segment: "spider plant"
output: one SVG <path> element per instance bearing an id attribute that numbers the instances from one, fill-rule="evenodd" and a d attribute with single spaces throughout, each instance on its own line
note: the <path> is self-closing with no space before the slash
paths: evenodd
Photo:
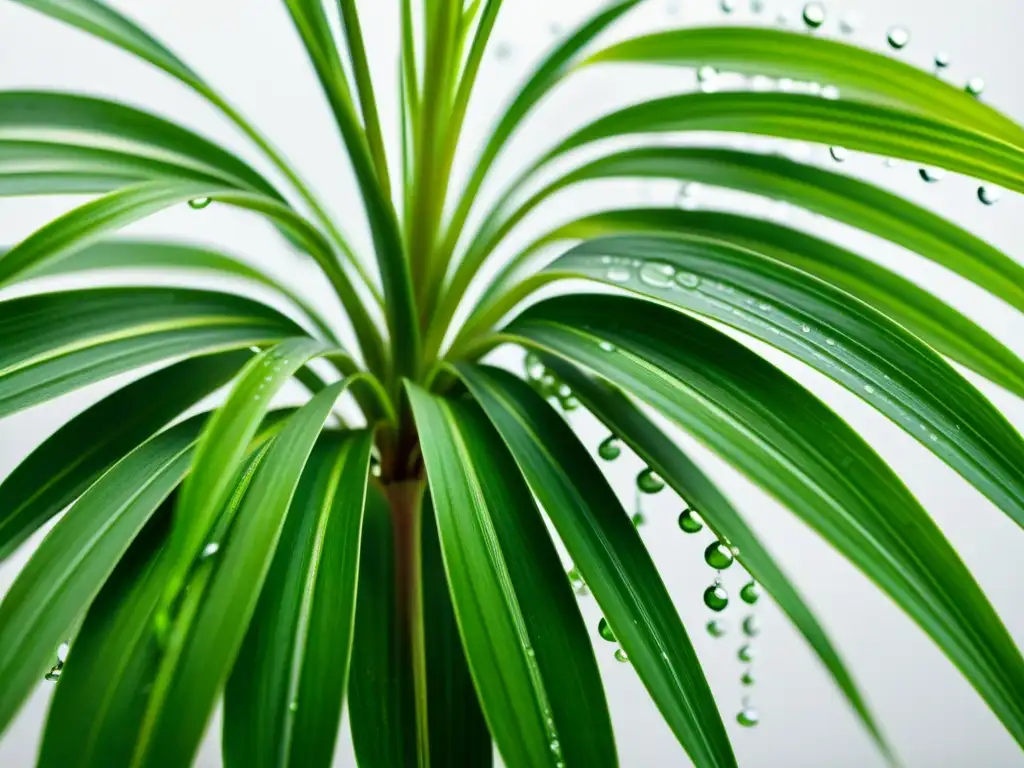
<path id="1" fill-rule="evenodd" d="M 344 702 L 361 766 L 490 765 L 495 745 L 507 766 L 612 766 L 616 747 L 593 647 L 553 538 L 557 536 L 603 612 L 601 635 L 614 638 L 695 766 L 735 765 L 726 728 L 683 623 L 639 535 L 592 454 L 557 408 L 586 407 L 609 431 L 599 455 L 612 460 L 627 445 L 648 467 L 637 480 L 645 493 L 669 486 L 723 543 L 708 557 L 739 561 L 804 636 L 886 756 L 886 741 L 823 627 L 725 494 L 651 417 L 652 411 L 686 432 L 771 494 L 872 580 L 931 637 L 1018 742 L 1024 744 L 1024 659 L 980 587 L 918 501 L 858 433 L 794 380 L 721 329 L 727 327 L 772 346 L 830 377 L 887 416 L 1024 526 L 1024 443 L 1007 421 L 949 361 L 1024 396 L 1024 364 L 984 330 L 915 284 L 840 246 L 770 221 L 713 210 L 613 206 L 549 229 L 502 263 L 494 255 L 523 219 L 561 193 L 600 179 L 669 179 L 749 192 L 812 211 L 919 253 L 1024 311 L 1024 268 L 986 242 L 908 201 L 859 180 L 774 155 L 661 141 L 660 133 L 741 133 L 827 144 L 946 169 L 1024 192 L 1024 129 L 964 90 L 887 57 L 831 40 L 763 28 L 677 28 L 609 44 L 602 35 L 639 5 L 639 0 L 611 1 L 565 35 L 520 87 L 471 163 L 466 183 L 452 184 L 452 168 L 502 0 L 401 0 L 401 148 L 388 154 L 356 1 L 284 0 L 334 117 L 357 184 L 373 252 L 360 254 L 288 160 L 217 89 L 148 32 L 98 0 L 14 0 L 128 51 L 182 82 L 223 113 L 262 155 L 262 172 L 204 136 L 163 117 L 114 101 L 57 91 L 0 93 L 0 195 L 89 194 L 89 201 L 50 222 L 0 256 L 0 286 L 94 271 L 98 283 L 120 268 L 199 273 L 259 284 L 270 303 L 227 292 L 150 284 L 57 290 L 29 282 L 0 304 L 0 416 L 146 365 L 150 371 L 63 424 L 0 483 L 0 559 L 65 509 L 0 606 L 0 731 L 45 675 L 58 680 L 39 756 L 41 766 L 188 765 L 216 706 L 223 699 L 223 755 L 227 765 L 329 765 Z M 480 193 L 505 145 L 540 103 L 578 72 L 626 65 L 714 69 L 828 84 L 822 95 L 776 91 L 688 92 L 626 106 L 558 138 L 483 205 Z M 117 229 L 175 205 L 239 207 L 270 219 L 294 249 L 322 269 L 350 326 L 348 336 L 299 293 L 236 257 L 187 243 L 115 238 Z M 528 352 L 524 378 L 483 362 L 505 344 Z M 294 378 L 309 391 L 301 407 L 282 407 L 279 393 Z"/>

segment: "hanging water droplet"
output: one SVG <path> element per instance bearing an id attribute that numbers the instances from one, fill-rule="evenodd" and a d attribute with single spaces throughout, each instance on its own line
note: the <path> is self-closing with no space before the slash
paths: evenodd
<path id="1" fill-rule="evenodd" d="M 638 511 L 632 515 L 631 520 L 634 526 L 634 527 L 638 528 L 646 522 L 645 515 L 644 517 L 643 513 Z"/>
<path id="2" fill-rule="evenodd" d="M 567 576 L 570 582 L 574 587 L 578 584 L 585 583 L 577 567 L 573 566 L 567 572 Z"/>
<path id="3" fill-rule="evenodd" d="M 727 632 L 727 626 L 722 620 L 714 619 L 707 623 L 706 627 L 709 635 L 715 638 L 723 637 Z"/>
<path id="4" fill-rule="evenodd" d="M 721 584 L 714 584 L 706 589 L 704 593 L 703 598 L 705 605 L 713 611 L 720 612 L 726 608 L 728 604 L 728 594 Z"/>
<path id="5" fill-rule="evenodd" d="M 965 91 L 970 95 L 976 97 L 981 96 L 985 88 L 985 83 L 983 79 L 979 77 L 973 77 L 966 82 Z"/>
<path id="6" fill-rule="evenodd" d="M 552 374 L 548 373 L 541 378 L 539 385 L 539 393 L 546 399 L 555 396 L 558 385 L 557 379 Z"/>
<path id="7" fill-rule="evenodd" d="M 759 721 L 759 712 L 753 707 L 748 705 L 742 708 L 740 712 L 737 715 L 737 722 L 744 727 L 754 727 L 758 725 Z"/>
<path id="8" fill-rule="evenodd" d="M 610 353 L 616 351 L 616 347 L 608 341 L 602 341 L 599 343 L 599 347 L 602 351 Z"/>
<path id="9" fill-rule="evenodd" d="M 612 461 L 616 459 L 621 455 L 622 449 L 622 444 L 618 437 L 613 434 L 604 439 L 599 445 L 598 450 L 598 454 L 600 458 L 606 461 Z"/>
<path id="10" fill-rule="evenodd" d="M 720 0 L 719 5 L 720 8 L 723 13 L 729 14 L 733 13 L 736 9 L 737 4 L 736 0 Z"/>
<path id="11" fill-rule="evenodd" d="M 675 282 L 681 287 L 689 289 L 697 288 L 700 283 L 700 278 L 695 274 L 687 272 L 678 272 L 675 276 Z"/>
<path id="12" fill-rule="evenodd" d="M 628 656 L 624 650 L 620 647 L 614 652 L 614 657 L 618 662 L 622 663 L 626 663 L 629 661 Z"/>
<path id="13" fill-rule="evenodd" d="M 938 168 L 919 168 L 919 174 L 920 178 L 927 183 L 936 183 L 942 179 L 945 175 L 945 170 Z"/>
<path id="14" fill-rule="evenodd" d="M 812 30 L 817 30 L 824 24 L 826 16 L 825 9 L 822 3 L 816 2 L 806 3 L 803 9 L 802 16 L 805 25 Z"/>
<path id="15" fill-rule="evenodd" d="M 748 670 L 741 676 L 740 681 L 742 685 L 747 687 L 755 685 L 755 680 L 753 674 Z"/>
<path id="16" fill-rule="evenodd" d="M 987 206 L 993 205 L 999 201 L 1000 197 L 1000 193 L 997 188 L 983 185 L 977 189 L 977 196 L 980 202 Z"/>
<path id="17" fill-rule="evenodd" d="M 559 399 L 560 407 L 566 412 L 572 412 L 578 409 L 580 405 L 579 399 L 572 395 L 567 396 Z"/>
<path id="18" fill-rule="evenodd" d="M 189 200 L 188 203 L 189 207 L 195 210 L 200 210 L 209 206 L 212 202 L 212 198 L 208 197 L 200 197 Z"/>
<path id="19" fill-rule="evenodd" d="M 760 597 L 761 594 L 759 585 L 754 581 L 749 581 L 741 590 L 740 595 L 742 600 L 746 603 L 752 605 L 756 603 Z"/>
<path id="20" fill-rule="evenodd" d="M 704 524 L 698 513 L 690 509 L 685 509 L 680 514 L 678 518 L 678 525 L 683 531 L 689 534 L 697 533 L 703 529 Z"/>
<path id="21" fill-rule="evenodd" d="M 887 40 L 890 47 L 896 50 L 901 50 L 910 42 L 910 34 L 907 28 L 902 26 L 896 26 L 889 29 L 887 35 Z"/>
<path id="22" fill-rule="evenodd" d="M 756 655 L 754 647 L 750 644 L 745 644 L 739 648 L 737 655 L 739 660 L 746 663 L 750 663 L 755 659 Z"/>
<path id="23" fill-rule="evenodd" d="M 572 391 L 570 387 L 565 383 L 561 383 L 557 388 L 556 393 L 559 398 L 567 398 L 572 396 Z"/>
<path id="24" fill-rule="evenodd" d="M 217 553 L 220 547 L 219 543 L 215 542 L 209 542 L 203 549 L 201 553 L 201 558 L 203 559 L 211 557 Z"/>
<path id="25" fill-rule="evenodd" d="M 760 625 L 755 615 L 748 615 L 743 621 L 742 626 L 744 634 L 750 637 L 755 637 L 760 634 Z"/>
<path id="26" fill-rule="evenodd" d="M 845 35 L 850 35 L 854 33 L 859 25 L 859 18 L 854 14 L 850 13 L 842 17 L 839 23 L 840 31 Z"/>
<path id="27" fill-rule="evenodd" d="M 933 58 L 935 68 L 937 72 L 945 69 L 949 67 L 951 62 L 950 55 L 944 51 L 938 51 Z"/>
<path id="28" fill-rule="evenodd" d="M 833 160 L 839 163 L 845 162 L 848 158 L 848 150 L 840 146 L 833 146 L 829 148 L 829 152 Z"/>
<path id="29" fill-rule="evenodd" d="M 665 484 L 662 478 L 652 469 L 649 467 L 641 471 L 636 478 L 636 485 L 639 490 L 646 494 L 654 494 L 659 492 L 664 488 Z"/>
<path id="30" fill-rule="evenodd" d="M 535 381 L 542 378 L 546 370 L 544 364 L 536 354 L 531 352 L 526 355 L 524 361 L 524 368 L 528 380 Z"/>
<path id="31" fill-rule="evenodd" d="M 704 555 L 706 563 L 711 567 L 718 571 L 724 570 L 730 567 L 734 560 L 731 550 L 727 545 L 720 541 L 715 541 L 706 548 Z"/>
<path id="32" fill-rule="evenodd" d="M 630 271 L 628 269 L 621 267 L 612 267 L 607 270 L 606 275 L 607 279 L 613 282 L 620 283 L 626 282 L 630 279 L 631 275 Z"/>
<path id="33" fill-rule="evenodd" d="M 609 642 L 616 642 L 616 638 L 611 628 L 606 619 L 602 617 L 598 625 L 598 631 L 601 638 Z"/>
<path id="34" fill-rule="evenodd" d="M 673 286 L 676 272 L 674 266 L 666 262 L 652 261 L 648 261 L 641 266 L 639 273 L 639 277 L 642 282 L 654 288 L 668 288 Z"/>

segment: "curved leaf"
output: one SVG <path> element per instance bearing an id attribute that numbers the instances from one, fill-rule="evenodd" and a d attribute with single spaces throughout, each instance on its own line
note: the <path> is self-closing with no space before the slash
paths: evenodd
<path id="1" fill-rule="evenodd" d="M 928 346 L 877 311 L 824 282 L 748 250 L 712 241 L 685 242 L 674 238 L 627 236 L 590 240 L 557 259 L 548 269 L 613 285 L 722 322 L 786 352 L 839 383 L 886 416 L 956 470 L 1024 528 L 1024 441 L 1006 419 L 965 379 Z"/>
<path id="2" fill-rule="evenodd" d="M 311 454 L 290 509 L 271 569 L 225 691 L 224 761 L 231 765 L 330 766 L 346 684 L 354 618 L 360 539 L 369 460 L 370 433 L 323 436 Z"/>
<path id="3" fill-rule="evenodd" d="M 625 443 L 701 516 L 720 540 L 728 541 L 740 551 L 736 557 L 786 614 L 813 649 L 883 752 L 891 759 L 891 753 L 854 681 L 818 620 L 780 568 L 724 494 L 691 458 L 687 455 L 621 392 L 588 376 L 562 360 L 551 358 L 546 360 L 559 379 L 568 384 L 581 403 Z"/>
<path id="4" fill-rule="evenodd" d="M 512 765 L 576 764 L 594 766 L 617 764 L 610 720 L 592 647 L 557 555 L 541 517 L 514 462 L 482 412 L 468 403 L 436 399 L 410 383 L 406 385 L 420 435 L 446 572 L 469 666 L 479 691 L 481 706 L 502 757 Z"/>
<path id="5" fill-rule="evenodd" d="M 57 92 L 0 91 L 0 145 L 9 141 L 27 141 L 57 145 L 52 151 L 87 158 L 87 153 L 77 154 L 72 148 L 99 150 L 140 158 L 138 162 L 154 161 L 180 167 L 195 174 L 220 180 L 223 185 L 249 190 L 280 199 L 273 186 L 244 162 L 212 142 L 167 120 L 123 104 L 97 98 Z"/>
<path id="6" fill-rule="evenodd" d="M 525 384 L 504 371 L 459 365 L 458 373 L 497 429 L 602 608 L 609 625 L 677 738 L 697 766 L 732 766 L 736 764 L 721 718 L 691 643 L 656 568 L 630 520 L 599 469 L 564 420 Z"/>
<path id="7" fill-rule="evenodd" d="M 648 302 L 614 296 L 578 296 L 548 300 L 531 308 L 509 327 L 506 338 L 540 348 L 581 365 L 654 406 L 781 501 L 880 586 L 926 631 L 964 674 L 1015 738 L 1024 745 L 1024 707 L 1017 692 L 1024 689 L 1024 660 L 987 599 L 946 539 L 898 478 L 851 428 L 789 377 L 726 335 L 678 312 Z"/>
<path id="8" fill-rule="evenodd" d="M 102 288 L 36 295 L 0 302 L 0 336 L 5 342 L 0 348 L 0 415 L 5 415 L 110 376 L 175 356 L 195 356 L 222 350 L 239 349 L 269 343 L 301 332 L 297 325 L 269 307 L 241 297 L 212 292 L 169 288 Z"/>
<path id="9" fill-rule="evenodd" d="M 537 165 L 541 165 L 569 151 L 603 139 L 648 133 L 691 131 L 739 132 L 822 143 L 934 165 L 982 179 L 1024 193 L 1024 149 L 961 127 L 879 105 L 786 93 L 750 92 L 720 92 L 670 96 L 627 107 L 589 123 L 556 146 Z"/>
<path id="10" fill-rule="evenodd" d="M 1024 142 L 1024 130 L 1011 120 L 967 93 L 926 72 L 882 54 L 820 37 L 764 28 L 704 27 L 672 30 L 632 38 L 612 45 L 591 55 L 584 64 L 627 62 L 696 67 L 710 66 L 720 71 L 820 82 L 838 87 L 843 96 L 888 105 L 985 132 L 1019 146 Z"/>
<path id="11" fill-rule="evenodd" d="M 133 449 L 195 403 L 230 381 L 250 356 L 246 350 L 182 361 L 134 382 L 97 403 L 66 423 L 32 452 L 0 484 L 0 561 L 6 559 L 32 532 L 75 500 L 112 466 Z"/>

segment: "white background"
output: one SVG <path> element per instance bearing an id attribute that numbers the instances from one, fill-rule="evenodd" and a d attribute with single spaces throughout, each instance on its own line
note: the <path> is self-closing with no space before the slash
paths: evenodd
<path id="1" fill-rule="evenodd" d="M 744 512 L 828 628 L 905 766 L 1024 766 L 1023 754 L 978 697 L 924 635 L 865 579 L 797 521 L 712 457 L 696 453 Z M 734 726 L 740 693 L 736 633 L 719 642 L 706 637 L 700 594 L 711 577 L 700 556 L 706 537 L 686 537 L 674 526 L 680 503 L 666 492 L 647 503 L 644 536 L 691 632 L 744 766 L 882 766 L 876 750 L 803 641 L 773 607 L 762 601 L 754 702 L 762 713 L 762 726 L 749 732 Z M 331 122 L 282 5 L 277 0 L 123 0 L 115 4 L 151 29 L 231 98 L 287 152 L 358 241 L 365 242 L 360 212 Z M 850 394 L 797 364 L 780 361 L 872 441 L 933 515 L 982 584 L 1018 643 L 1024 645 L 1024 572 L 1019 562 L 1024 533 L 929 453 Z M 214 111 L 176 82 L 93 39 L 6 2 L 0 2 L 0 88 L 63 88 L 117 97 L 172 117 L 252 156 L 246 145 Z M 926 67 L 937 49 L 948 50 L 954 63 L 945 76 L 959 83 L 976 74 L 987 80 L 986 100 L 1024 122 L 1024 90 L 1020 86 L 1021 0 L 858 0 L 857 4 L 831 4 L 823 34 L 838 35 L 837 19 L 852 9 L 861 19 L 854 40 L 869 47 L 884 48 L 886 28 L 905 23 L 913 39 L 901 58 Z M 474 149 L 506 96 L 558 32 L 596 4 L 591 0 L 506 0 L 495 38 L 512 51 L 507 59 L 487 58 L 462 149 Z M 591 71 L 547 102 L 499 163 L 499 180 L 571 127 L 611 107 L 651 94 L 693 88 L 691 72 L 646 70 Z M 915 256 L 807 215 L 760 201 L 717 198 L 705 192 L 697 199 L 733 205 L 831 236 L 923 283 L 1022 353 L 1022 320 L 1005 306 Z M 843 168 L 920 201 L 987 238 L 1015 258 L 1024 251 L 1022 198 L 1007 193 L 992 209 L 979 205 L 971 180 L 953 177 L 925 186 L 911 166 L 884 167 L 880 159 L 854 155 Z M 272 230 L 253 216 L 212 207 L 200 213 L 182 207 L 132 228 L 134 233 L 165 234 L 223 246 L 274 270 L 314 296 L 324 295 L 313 270 L 287 253 Z M 685 765 L 687 760 L 628 665 L 615 663 L 610 646 L 596 639 L 623 766 Z M 0 421 L 0 477 L 64 420 L 118 385 L 121 378 Z M 389 93 L 395 81 L 397 0 L 362 0 L 367 37 L 374 50 L 378 92 Z M 582 208 L 633 202 L 671 202 L 678 191 L 670 185 L 622 183 L 559 199 L 548 220 L 563 219 Z M 650 0 L 615 33 L 723 19 L 714 0 Z M 31 765 L 51 688 L 43 684 L 0 743 L 0 766 Z M 0 244 L 14 243 L 76 200 L 0 200 Z M 764 14 L 751 14 L 747 0 L 737 0 L 738 9 L 726 22 L 772 23 L 781 10 L 795 23 L 800 5 L 769 0 Z M 609 469 L 625 501 L 631 505 L 636 462 L 626 456 Z M 984 382 L 981 387 L 1018 427 L 1024 425 L 1022 403 Z M 7 589 L 30 547 L 0 568 L 0 592 Z M 825 147 L 787 149 L 809 162 L 830 163 Z M 215 730 L 200 755 L 200 765 L 219 765 Z M 583 415 L 574 421 L 592 446 L 604 435 Z M 346 725 L 338 748 L 337 765 L 353 765 Z M 591 628 L 600 616 L 591 598 L 582 600 Z M 744 579 L 734 567 L 725 580 L 734 595 Z M 394 125 L 393 102 L 382 105 L 384 122 Z M 726 614 L 734 627 L 742 614 L 736 606 Z"/>

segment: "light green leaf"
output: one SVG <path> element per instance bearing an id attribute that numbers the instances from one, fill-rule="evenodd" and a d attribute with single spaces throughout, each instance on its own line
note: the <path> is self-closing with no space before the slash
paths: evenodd
<path id="1" fill-rule="evenodd" d="M 407 634 L 406 625 L 399 617 L 395 536 L 390 507 L 378 489 L 372 485 L 368 490 L 364 515 L 355 627 L 349 681 L 349 720 L 355 754 L 359 765 L 377 768 L 404 768 L 418 764 L 416 708 L 411 652 L 408 643 L 402 641 Z"/>
<path id="2" fill-rule="evenodd" d="M 347 679 L 353 625 L 362 520 L 369 460 L 370 433 L 324 434 L 310 456 L 292 504 L 270 571 L 225 692 L 224 751 L 226 764 L 243 766 L 330 766 Z"/>
<path id="3" fill-rule="evenodd" d="M 138 380 L 107 397 L 67 422 L 33 451 L 0 484 L 0 561 L 6 559 L 32 532 L 75 500 L 115 463 L 192 405 L 230 381 L 250 356 L 246 350 L 183 361 Z"/>
<path id="4" fill-rule="evenodd" d="M 895 474 L 849 426 L 789 377 L 734 340 L 697 320 L 656 304 L 622 297 L 587 295 L 548 300 L 529 309 L 509 327 L 506 339 L 528 343 L 578 364 L 652 405 L 780 500 L 881 587 L 927 632 L 958 667 L 1018 741 L 1024 745 L 1024 706 L 1016 693 L 1024 688 L 1024 661 L 989 602 L 946 539 Z"/>
<path id="5" fill-rule="evenodd" d="M 430 764 L 434 768 L 490 768 L 493 762 L 493 748 L 490 734 L 479 701 L 465 654 L 449 589 L 433 507 L 428 493 L 422 503 L 421 566 L 425 645 L 429 731 L 428 737 Z"/>
<path id="6" fill-rule="evenodd" d="M 434 398 L 412 384 L 406 385 L 419 432 L 446 572 L 469 666 L 480 695 L 481 706 L 503 759 L 510 765 L 553 765 L 559 763 L 596 766 L 617 764 L 610 720 L 593 651 L 568 582 L 541 517 L 512 458 L 482 412 L 470 403 Z"/>
<path id="7" fill-rule="evenodd" d="M 278 542 L 290 504 L 309 455 L 336 400 L 347 385 L 347 380 L 329 386 L 291 417 L 258 466 L 239 509 L 229 523 L 226 540 L 214 539 L 220 546 L 217 555 L 197 564 L 188 589 L 182 596 L 149 699 L 136 747 L 133 765 L 187 764 L 193 759 L 209 717 L 244 638 Z M 177 551 L 172 545 L 170 583 L 177 583 Z M 192 493 L 185 485 L 180 509 L 185 508 L 185 494 Z M 197 456 L 197 471 L 204 466 Z M 182 526 L 176 520 L 175 533 Z"/>
<path id="8" fill-rule="evenodd" d="M 5 342 L 0 348 L 0 416 L 47 400 L 90 383 L 155 362 L 179 356 L 192 356 L 270 343 L 302 332 L 294 323 L 265 305 L 240 297 L 220 293 L 172 288 L 102 288 L 29 296 L 0 303 L 0 336 Z"/>
<path id="9" fill-rule="evenodd" d="M 644 236 L 623 236 L 591 240 L 569 251 L 552 264 L 550 270 L 614 285 L 724 323 L 784 351 L 836 381 L 889 418 L 972 483 L 1024 528 L 1024 442 L 1010 423 L 975 388 L 933 350 L 885 316 L 829 284 L 749 250 L 718 242 Z"/>
<path id="10" fill-rule="evenodd" d="M 458 366 L 458 373 L 501 435 L 603 611 L 608 624 L 669 725 L 696 766 L 734 766 L 736 761 L 713 697 L 694 650 L 656 568 L 633 525 L 603 475 L 562 417 L 521 381 L 498 369 Z"/>
<path id="11" fill-rule="evenodd" d="M 720 540 L 727 541 L 739 551 L 737 558 L 791 620 L 815 652 L 883 752 L 891 759 L 891 753 L 854 681 L 818 620 L 770 554 L 723 493 L 689 456 L 685 453 L 621 392 L 590 377 L 558 358 L 548 358 L 551 369 L 571 388 L 574 396 L 665 481 L 708 525 Z"/>
<path id="12" fill-rule="evenodd" d="M 1024 130 L 1014 122 L 965 92 L 928 73 L 888 56 L 821 37 L 764 28 L 705 27 L 672 30 L 631 38 L 614 44 L 591 55 L 583 66 L 601 63 L 644 63 L 694 67 L 709 66 L 719 71 L 816 82 L 837 87 L 843 97 L 883 104 L 984 132 L 1019 146 L 1024 142 Z"/>

